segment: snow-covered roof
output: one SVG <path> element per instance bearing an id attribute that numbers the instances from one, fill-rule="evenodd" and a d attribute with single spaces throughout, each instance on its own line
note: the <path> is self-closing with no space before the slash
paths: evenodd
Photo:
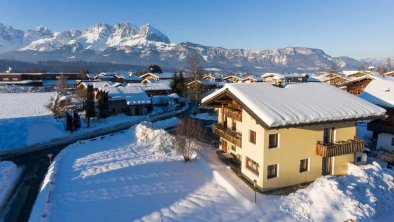
<path id="1" fill-rule="evenodd" d="M 195 83 L 196 82 L 197 82 L 203 85 L 208 86 L 217 86 L 218 84 L 219 83 L 214 81 L 208 80 L 195 80 L 191 82 L 186 85 L 191 85 Z"/>
<path id="2" fill-rule="evenodd" d="M 363 71 L 353 70 L 349 70 L 347 71 L 342 71 L 342 73 L 343 75 L 348 77 L 358 73 L 363 73 Z"/>
<path id="3" fill-rule="evenodd" d="M 151 83 L 144 84 L 138 83 L 128 83 L 127 86 L 140 86 L 146 91 L 154 91 L 161 90 L 159 91 L 166 90 L 171 90 L 171 86 L 170 86 L 169 82 L 165 81 L 159 81 L 161 82 Z"/>
<path id="4" fill-rule="evenodd" d="M 125 99 L 128 105 L 137 104 L 148 104 L 152 102 L 141 86 L 128 86 L 130 85 L 123 87 L 122 86 L 118 87 L 103 87 L 99 89 L 108 92 L 109 99 Z"/>
<path id="5" fill-rule="evenodd" d="M 140 76 L 141 79 L 145 78 L 147 76 L 152 75 L 159 79 L 169 79 L 173 78 L 174 74 L 175 73 L 165 72 L 163 73 L 147 73 Z"/>
<path id="6" fill-rule="evenodd" d="M 106 85 L 111 85 L 114 83 L 107 81 L 84 81 L 80 83 L 83 85 L 86 89 L 88 85 L 92 85 L 94 89 L 102 87 Z"/>
<path id="7" fill-rule="evenodd" d="M 365 119 L 384 115 L 385 110 L 364 100 L 335 87 L 325 83 L 309 83 L 289 84 L 282 88 L 276 87 L 266 83 L 244 83 L 242 84 L 226 84 L 222 89 L 218 90 L 204 98 L 202 102 L 208 104 L 218 98 L 229 93 L 240 101 L 264 123 L 267 127 L 280 127 L 332 121 L 339 121 L 355 119 Z"/>
<path id="8" fill-rule="evenodd" d="M 93 78 L 97 75 L 95 74 L 89 74 L 89 73 L 85 75 L 89 78 Z"/>
<path id="9" fill-rule="evenodd" d="M 390 108 L 394 108 L 394 81 L 392 80 L 372 80 L 360 95 L 360 97 L 370 102 L 383 107 Z"/>

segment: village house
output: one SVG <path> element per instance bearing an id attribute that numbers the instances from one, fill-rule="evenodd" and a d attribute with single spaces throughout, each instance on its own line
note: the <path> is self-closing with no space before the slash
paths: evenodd
<path id="1" fill-rule="evenodd" d="M 235 83 L 242 82 L 242 78 L 238 76 L 234 75 L 231 75 L 227 76 L 223 78 L 223 82 L 230 83 Z"/>
<path id="2" fill-rule="evenodd" d="M 108 92 L 108 105 L 109 113 L 114 115 L 117 114 L 124 113 L 131 116 L 146 115 L 148 112 L 149 106 L 151 106 L 151 100 L 145 92 L 140 86 L 128 86 L 122 87 L 124 86 L 112 87 L 105 86 L 98 89 L 103 91 Z"/>
<path id="3" fill-rule="evenodd" d="M 364 90 L 360 95 L 360 97 L 387 110 L 387 112 L 384 118 L 372 121 L 368 125 L 368 130 L 373 131 L 373 140 L 376 141 L 376 148 L 390 151 L 394 151 L 394 80 L 385 80 L 373 80 Z"/>
<path id="4" fill-rule="evenodd" d="M 140 76 L 140 78 L 142 81 L 146 79 L 155 80 L 172 80 L 172 79 L 174 75 L 174 73 L 171 73 L 168 72 L 164 73 L 147 73 Z"/>
<path id="5" fill-rule="evenodd" d="M 394 77 L 394 71 L 389 71 L 389 72 L 382 74 L 385 76 Z"/>
<path id="6" fill-rule="evenodd" d="M 87 79 L 86 74 L 76 73 L 21 73 L 9 72 L 0 73 L 0 82 L 3 84 L 22 85 L 45 86 L 56 86 L 57 82 L 62 74 L 65 78 L 67 84 L 71 87 L 75 87 L 78 80 L 83 80 Z"/>
<path id="7" fill-rule="evenodd" d="M 217 75 L 211 74 L 205 74 L 202 78 L 202 80 L 206 80 L 216 82 L 220 82 L 222 81 L 222 77 L 220 75 L 216 74 Z"/>
<path id="8" fill-rule="evenodd" d="M 266 191 L 286 187 L 312 181 L 323 175 L 343 175 L 347 173 L 347 164 L 362 160 L 358 158 L 364 147 L 363 140 L 356 138 L 356 120 L 380 118 L 385 114 L 385 110 L 351 94 L 325 83 L 307 83 L 287 84 L 281 88 L 265 83 L 246 83 L 244 84 L 228 84 L 203 99 L 202 103 L 216 108 L 218 112 L 218 123 L 213 125 L 213 132 L 220 136 L 220 149 L 225 153 L 230 154 L 241 161 L 241 174 L 252 183 L 255 181 L 259 190 Z"/>
<path id="9" fill-rule="evenodd" d="M 252 75 L 250 75 L 246 76 L 246 77 L 242 79 L 242 83 L 250 83 L 259 82 L 263 82 L 263 79 L 261 77 L 257 77 Z"/>
<path id="10" fill-rule="evenodd" d="M 296 82 L 306 82 L 309 76 L 305 74 L 301 74 L 295 73 L 290 74 L 270 73 L 266 73 L 261 75 L 261 78 L 263 82 L 266 82 L 277 86 L 281 86 L 287 83 Z"/>
<path id="11" fill-rule="evenodd" d="M 204 95 L 212 90 L 222 87 L 223 85 L 222 83 L 209 80 L 195 80 L 190 82 L 186 85 L 186 86 L 190 96 L 194 97 L 197 96 L 192 93 L 194 92 L 198 92 L 200 96 L 201 95 Z"/>

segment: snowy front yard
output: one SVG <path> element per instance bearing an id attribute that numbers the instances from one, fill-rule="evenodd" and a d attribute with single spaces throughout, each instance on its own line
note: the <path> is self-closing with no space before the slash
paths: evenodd
<path id="1" fill-rule="evenodd" d="M 236 178 L 228 176 L 231 171 L 217 162 L 211 162 L 199 156 L 190 163 L 184 163 L 181 155 L 171 148 L 172 135 L 157 127 L 167 127 L 176 123 L 174 119 L 151 126 L 140 124 L 120 133 L 74 144 L 62 151 L 55 159 L 45 180 L 33 210 L 30 221 L 250 221 L 342 221 L 353 218 L 358 221 L 383 220 L 392 217 L 394 194 L 393 171 L 382 169 L 377 165 L 368 165 L 364 169 L 351 165 L 349 176 L 339 177 L 322 177 L 308 187 L 288 196 L 279 196 L 259 194 L 257 206 L 253 202 L 253 192 Z"/>

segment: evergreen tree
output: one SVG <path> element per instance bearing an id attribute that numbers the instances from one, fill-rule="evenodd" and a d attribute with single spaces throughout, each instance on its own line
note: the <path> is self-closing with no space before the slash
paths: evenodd
<path id="1" fill-rule="evenodd" d="M 173 92 L 178 93 L 178 83 L 179 79 L 176 72 L 175 74 L 174 72 L 174 76 L 173 74 L 171 85 L 170 85 Z"/>
<path id="2" fill-rule="evenodd" d="M 73 125 L 75 129 L 79 129 L 81 126 L 80 116 L 79 116 L 78 112 L 74 111 L 73 121 Z"/>
<path id="3" fill-rule="evenodd" d="M 109 113 L 108 108 L 108 92 L 107 92 L 100 90 L 99 92 L 98 90 L 97 97 L 96 95 L 98 102 L 99 118 L 104 118 L 108 117 Z"/>
<path id="4" fill-rule="evenodd" d="M 72 131 L 73 129 L 73 121 L 71 116 L 67 111 L 66 114 L 66 131 Z"/>
<path id="5" fill-rule="evenodd" d="M 94 117 L 95 115 L 95 109 L 94 94 L 94 90 L 92 85 L 88 85 L 87 90 L 86 108 L 85 114 L 86 112 L 86 118 L 88 118 L 88 127 L 90 127 L 90 118 Z"/>
<path id="6" fill-rule="evenodd" d="M 150 65 L 148 68 L 148 72 L 153 73 L 162 73 L 162 70 L 160 66 L 156 65 Z"/>
<path id="7" fill-rule="evenodd" d="M 177 88 L 179 92 L 178 94 L 181 96 L 184 96 L 186 93 L 186 81 L 183 75 L 183 74 L 182 70 L 179 75 Z"/>

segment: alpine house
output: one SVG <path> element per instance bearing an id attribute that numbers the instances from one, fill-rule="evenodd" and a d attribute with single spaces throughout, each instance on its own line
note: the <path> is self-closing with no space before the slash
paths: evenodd
<path id="1" fill-rule="evenodd" d="M 239 159 L 241 163 L 241 173 L 248 180 L 255 183 L 260 190 L 266 191 L 308 182 L 314 180 L 322 175 L 342 175 L 347 173 L 347 165 L 351 162 L 355 162 L 357 153 L 362 152 L 364 148 L 364 142 L 356 137 L 356 120 L 381 118 L 386 113 L 384 109 L 326 83 L 308 83 L 288 84 L 281 88 L 267 83 L 228 84 L 203 99 L 201 103 L 215 107 L 218 111 L 218 123 L 213 125 L 213 132 L 220 136 L 220 149 Z"/>

